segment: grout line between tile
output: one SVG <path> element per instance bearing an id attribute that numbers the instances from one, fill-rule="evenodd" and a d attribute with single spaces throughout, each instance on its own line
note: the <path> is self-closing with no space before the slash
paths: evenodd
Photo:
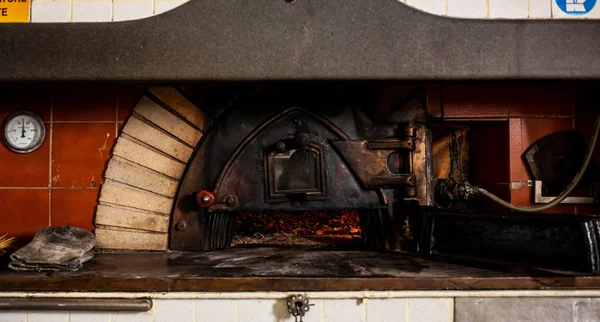
<path id="1" fill-rule="evenodd" d="M 0 190 L 9 190 L 13 189 L 28 190 L 43 190 L 47 189 L 50 190 L 50 188 L 48 187 L 0 187 Z"/>
<path id="2" fill-rule="evenodd" d="M 15 186 L 0 186 L 0 190 L 9 190 L 13 189 L 28 190 L 46 190 L 44 189 L 53 190 L 95 190 L 100 188 L 98 187 L 67 187 L 37 187 Z"/>
<path id="3" fill-rule="evenodd" d="M 53 123 L 58 124 L 110 124 L 116 122 L 114 121 L 53 121 Z"/>
<path id="4" fill-rule="evenodd" d="M 50 102 L 50 125 L 49 148 L 49 180 L 48 185 L 49 189 L 48 194 L 49 192 L 48 218 L 49 226 L 52 226 L 52 178 L 53 170 L 52 172 L 53 158 L 53 116 L 54 96 L 52 96 Z"/>
<path id="5" fill-rule="evenodd" d="M 325 311 L 324 308 L 325 300 L 320 299 L 322 300 L 320 300 L 321 307 L 320 311 L 321 315 L 321 319 L 320 320 L 321 322 L 325 322 L 324 311 Z"/>
<path id="6" fill-rule="evenodd" d="M 198 307 L 197 309 L 198 304 L 198 300 L 196 299 L 193 300 L 194 305 L 193 320 L 193 322 L 197 322 L 198 318 Z"/>

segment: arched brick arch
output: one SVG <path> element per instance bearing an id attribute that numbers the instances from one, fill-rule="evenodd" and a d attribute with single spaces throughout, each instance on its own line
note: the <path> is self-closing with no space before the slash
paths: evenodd
<path id="1" fill-rule="evenodd" d="M 104 176 L 94 223 L 99 249 L 148 250 L 167 250 L 169 222 L 175 196 L 187 163 L 210 121 L 206 115 L 175 88 L 169 87 L 155 87 L 149 89 L 146 95 L 141 98 L 119 136 Z"/>

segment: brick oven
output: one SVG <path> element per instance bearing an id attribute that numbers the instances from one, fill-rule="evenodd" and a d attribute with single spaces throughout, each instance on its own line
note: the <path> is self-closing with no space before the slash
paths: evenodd
<path id="1" fill-rule="evenodd" d="M 47 129 L 46 140 L 30 155 L 0 149 L 0 198 L 8 215 L 0 215 L 0 231 L 28 241 L 41 226 L 75 225 L 94 232 L 97 239 L 96 257 L 76 273 L 25 273 L 0 270 L 0 305 L 31 321 L 50 317 L 36 311 L 59 310 L 60 319 L 85 318 L 76 311 L 100 311 L 98 319 L 166 321 L 176 313 L 191 321 L 294 320 L 287 312 L 304 312 L 304 321 L 388 321 L 404 316 L 407 321 L 494 320 L 476 302 L 492 310 L 528 310 L 543 303 L 555 303 L 568 317 L 593 315 L 599 302 L 598 152 L 593 153 L 588 171 L 568 201 L 537 214 L 509 210 L 483 197 L 487 191 L 517 206 L 539 206 L 558 194 L 578 171 L 594 135 L 597 110 L 598 47 L 596 21 L 490 21 L 441 18 L 392 1 L 238 2 L 197 1 L 151 19 L 117 23 L 0 25 L 6 40 L 0 52 L 3 85 L 0 117 L 25 109 L 40 117 Z M 536 158 L 550 146 L 546 137 L 568 131 L 576 141 L 551 141 L 583 155 L 552 150 L 560 171 Z M 541 185 L 540 176 L 550 169 L 563 186 Z"/>

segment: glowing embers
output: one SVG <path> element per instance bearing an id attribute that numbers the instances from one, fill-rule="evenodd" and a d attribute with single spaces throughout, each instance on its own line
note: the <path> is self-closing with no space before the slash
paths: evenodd
<path id="1" fill-rule="evenodd" d="M 361 239 L 361 232 L 358 212 L 354 210 L 315 210 L 311 211 L 283 211 L 261 212 L 240 212 L 235 215 L 233 245 L 250 244 L 304 245 L 310 245 L 360 243 Z"/>

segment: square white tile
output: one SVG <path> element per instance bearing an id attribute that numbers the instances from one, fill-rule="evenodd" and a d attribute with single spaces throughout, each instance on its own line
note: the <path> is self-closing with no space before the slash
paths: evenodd
<path id="1" fill-rule="evenodd" d="M 23 312 L 0 312 L 0 321 L 5 322 L 27 322 L 27 313 Z"/>
<path id="2" fill-rule="evenodd" d="M 539 18 L 541 19 L 546 18 L 552 18 L 552 0 L 529 0 L 529 9 L 528 18 Z"/>
<path id="3" fill-rule="evenodd" d="M 522 19 L 527 18 L 528 14 L 528 0 L 489 0 L 489 18 Z"/>
<path id="4" fill-rule="evenodd" d="M 133 313 L 135 312 L 118 312 L 110 313 L 111 317 L 111 322 L 153 322 L 153 310 L 147 312 Z"/>
<path id="5" fill-rule="evenodd" d="M 155 3 L 154 14 L 160 14 L 171 10 L 182 5 L 188 1 L 184 0 L 155 0 Z"/>
<path id="6" fill-rule="evenodd" d="M 360 301 L 356 299 L 335 299 L 331 300 L 323 300 L 323 322 L 366 322 L 365 318 L 366 312 L 366 305 L 365 301 Z M 309 321 L 308 316 L 305 320 Z"/>
<path id="7" fill-rule="evenodd" d="M 196 314 L 195 309 L 196 300 L 154 300 L 154 312 L 155 318 L 154 322 L 167 322 L 171 321 L 184 322 L 194 322 L 195 314 Z"/>
<path id="8" fill-rule="evenodd" d="M 28 322 L 68 322 L 69 317 L 69 313 L 65 312 L 45 312 L 42 311 L 38 312 L 28 313 Z"/>
<path id="9" fill-rule="evenodd" d="M 112 20 L 112 0 L 74 0 L 72 10 L 72 20 L 75 22 L 107 22 Z"/>
<path id="10" fill-rule="evenodd" d="M 237 321 L 238 312 L 237 308 L 238 302 L 237 300 L 229 299 L 225 299 L 221 300 L 196 300 L 196 322 L 233 322 Z"/>
<path id="11" fill-rule="evenodd" d="M 447 15 L 452 17 L 469 18 L 487 18 L 487 0 L 448 0 Z"/>
<path id="12" fill-rule="evenodd" d="M 446 6 L 447 0 L 406 0 L 406 4 L 413 7 L 426 12 L 437 15 L 445 15 L 446 11 Z"/>
<path id="13" fill-rule="evenodd" d="M 32 1 L 31 8 L 31 22 L 67 22 L 71 21 L 71 4 L 69 0 L 38 0 Z"/>
<path id="14" fill-rule="evenodd" d="M 110 318 L 109 313 L 105 312 L 71 312 L 70 314 L 70 318 L 69 322 L 109 322 Z"/>
<path id="15" fill-rule="evenodd" d="M 154 2 L 151 0 L 113 0 L 113 20 L 118 21 L 135 20 L 144 18 L 149 17 L 153 15 L 154 7 Z"/>
<path id="16" fill-rule="evenodd" d="M 287 304 L 285 299 L 277 300 L 266 300 L 239 300 L 238 318 L 238 322 L 251 322 L 262 321 L 269 322 L 273 321 L 280 322 L 293 322 L 294 318 L 287 312 Z M 310 321 L 308 318 L 312 312 L 310 310 L 304 320 Z M 320 316 L 318 312 L 314 312 L 314 316 Z"/>
<path id="17" fill-rule="evenodd" d="M 367 322 L 387 322 L 391 321 L 398 322 L 409 322 L 407 319 L 407 307 L 408 301 L 405 299 L 400 299 L 393 298 L 389 299 L 370 299 L 366 301 L 367 318 Z"/>
<path id="18" fill-rule="evenodd" d="M 409 322 L 451 322 L 454 320 L 453 299 L 421 298 L 408 299 L 408 310 Z"/>

